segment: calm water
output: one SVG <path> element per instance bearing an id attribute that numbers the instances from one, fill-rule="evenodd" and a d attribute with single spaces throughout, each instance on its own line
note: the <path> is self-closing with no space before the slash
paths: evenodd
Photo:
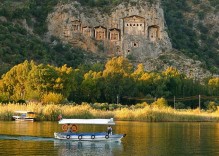
<path id="1" fill-rule="evenodd" d="M 118 156 L 122 155 L 127 156 L 177 156 L 179 155 L 186 156 L 190 155 L 195 156 L 215 156 L 219 155 L 219 123 L 186 123 L 184 122 L 180 123 L 174 122 L 168 123 L 156 123 L 134 122 L 116 122 L 117 125 L 113 127 L 113 131 L 117 133 L 125 133 L 128 135 L 120 142 L 76 142 L 60 141 L 53 139 L 53 132 L 57 131 L 61 131 L 61 127 L 55 122 L 16 122 L 14 121 L 6 122 L 0 121 L 0 155 L 65 155 L 90 156 L 88 155 Z M 106 126 L 78 125 L 79 130 L 88 132 L 97 131 L 102 132 L 106 130 Z"/>

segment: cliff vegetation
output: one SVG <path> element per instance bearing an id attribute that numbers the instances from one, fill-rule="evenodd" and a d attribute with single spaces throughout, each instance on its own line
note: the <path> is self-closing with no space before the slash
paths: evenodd
<path id="1" fill-rule="evenodd" d="M 13 66 L 23 62 L 25 60 L 33 60 L 38 63 L 50 64 L 56 66 L 61 66 L 65 64 L 74 68 L 80 65 L 91 62 L 97 58 L 104 62 L 106 58 L 102 58 L 88 53 L 84 50 L 80 49 L 64 44 L 58 39 L 54 37 L 48 38 L 47 35 L 47 24 L 46 20 L 49 13 L 53 11 L 55 6 L 59 3 L 69 3 L 69 0 L 46 0 L 42 1 L 34 0 L 14 1 L 2 0 L 0 6 L 0 63 L 1 67 L 0 72 L 1 75 L 7 72 Z M 211 71 L 212 74 L 219 74 L 219 50 L 218 40 L 219 36 L 218 27 L 218 16 L 219 4 L 218 0 L 207 0 L 203 1 L 199 0 L 180 0 L 176 1 L 172 0 L 160 0 L 164 11 L 168 34 L 171 40 L 173 47 L 191 58 L 202 62 L 202 67 Z M 95 8 L 107 12 L 122 2 L 136 5 L 140 2 L 136 0 L 128 0 L 124 1 L 120 0 L 77 0 L 82 5 L 91 8 Z M 154 3 L 154 1 L 149 0 L 146 2 Z"/>

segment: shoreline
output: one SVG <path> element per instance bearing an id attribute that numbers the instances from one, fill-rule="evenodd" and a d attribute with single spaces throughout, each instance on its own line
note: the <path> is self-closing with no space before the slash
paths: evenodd
<path id="1" fill-rule="evenodd" d="M 58 121 L 58 116 L 61 114 L 63 118 L 79 118 L 84 119 L 107 118 L 114 118 L 115 121 L 122 121 L 157 122 L 219 122 L 219 111 L 211 112 L 206 111 L 197 109 L 192 109 L 176 110 L 170 107 L 159 107 L 147 105 L 142 108 L 135 108 L 137 109 L 129 108 L 118 108 L 114 110 L 104 110 L 96 109 L 92 108 L 89 104 L 75 105 L 63 105 L 51 104 L 45 105 L 33 103 L 27 104 L 0 104 L 0 121 L 11 121 L 14 111 L 21 110 L 25 110 L 32 111 L 36 113 L 36 121 Z"/>

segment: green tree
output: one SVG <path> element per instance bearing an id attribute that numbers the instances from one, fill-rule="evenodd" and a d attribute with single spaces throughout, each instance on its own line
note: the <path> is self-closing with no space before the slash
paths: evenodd
<path id="1" fill-rule="evenodd" d="M 131 87 L 133 86 L 133 82 L 130 76 L 133 70 L 133 67 L 131 63 L 126 59 L 122 57 L 117 57 L 119 58 L 113 58 L 106 63 L 105 68 L 103 72 L 104 82 L 105 87 L 104 90 L 105 99 L 111 102 L 116 102 L 117 98 L 117 96 L 123 96 L 130 92 L 131 94 Z"/>
<path id="2" fill-rule="evenodd" d="M 103 87 L 102 72 L 96 72 L 90 71 L 84 75 L 84 80 L 82 81 L 81 88 L 82 93 L 84 96 L 86 101 L 87 100 L 89 102 L 97 102 L 98 100 L 100 101 L 101 96 L 101 92 Z"/>
<path id="3" fill-rule="evenodd" d="M 57 93 L 61 93 L 64 97 L 68 97 L 69 96 L 71 91 L 73 87 L 73 85 L 76 85 L 74 81 L 73 70 L 71 67 L 67 67 L 66 63 L 64 66 L 63 64 L 63 66 L 59 68 L 55 68 L 56 71 L 58 76 L 55 80 L 55 83 L 53 87 L 53 91 Z"/>
<path id="4" fill-rule="evenodd" d="M 219 95 L 219 78 L 217 77 L 215 78 L 213 78 L 209 79 L 208 84 L 213 95 Z"/>
<path id="5" fill-rule="evenodd" d="M 33 62 L 31 63 L 27 62 L 29 61 L 24 61 L 26 62 L 19 64 L 15 66 L 4 75 L 3 74 L 2 80 L 4 85 L 4 91 L 8 93 L 10 98 L 10 99 L 14 100 L 25 99 L 26 97 L 26 87 L 28 79 L 28 74 L 30 71 L 32 67 Z"/>
<path id="6" fill-rule="evenodd" d="M 169 67 L 164 71 L 163 70 L 162 74 L 164 77 L 163 81 L 164 79 L 167 88 L 166 88 L 169 92 L 170 93 L 169 96 L 174 97 L 172 96 L 177 96 L 181 95 L 182 86 L 182 82 L 185 76 L 184 75 L 179 73 L 179 72 L 176 68 L 170 67 Z"/>
<path id="7" fill-rule="evenodd" d="M 44 94 L 42 97 L 42 100 L 41 101 L 45 104 L 61 104 L 63 102 L 64 98 L 62 95 L 62 94 L 50 92 L 48 94 Z"/>
<path id="8" fill-rule="evenodd" d="M 56 81 L 58 77 L 58 75 L 54 67 L 53 67 L 49 65 L 45 65 L 41 64 L 37 66 L 34 66 L 28 75 L 28 89 L 29 97 L 31 97 L 32 90 L 33 91 L 35 91 L 40 96 L 39 98 L 43 97 L 41 96 L 50 92 L 53 92 L 54 87 L 56 83 Z"/>

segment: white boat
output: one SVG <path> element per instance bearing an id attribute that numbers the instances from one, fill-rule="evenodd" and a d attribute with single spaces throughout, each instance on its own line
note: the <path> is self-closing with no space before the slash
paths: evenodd
<path id="1" fill-rule="evenodd" d="M 30 111 L 15 111 L 15 113 L 12 117 L 13 120 L 20 121 L 34 121 L 36 117 L 36 114 L 34 112 Z"/>
<path id="2" fill-rule="evenodd" d="M 63 119 L 59 121 L 59 124 L 62 124 L 62 130 L 63 128 L 64 132 L 56 132 L 55 131 L 54 136 L 56 139 L 65 140 L 84 141 L 120 141 L 124 136 L 125 138 L 126 134 L 114 134 L 106 132 L 77 132 L 77 128 L 76 124 L 90 124 L 95 125 L 93 124 L 100 125 L 106 125 L 110 126 L 111 125 L 115 125 L 115 123 L 113 120 L 113 118 L 109 119 Z M 72 131 L 69 131 L 70 130 Z"/>

